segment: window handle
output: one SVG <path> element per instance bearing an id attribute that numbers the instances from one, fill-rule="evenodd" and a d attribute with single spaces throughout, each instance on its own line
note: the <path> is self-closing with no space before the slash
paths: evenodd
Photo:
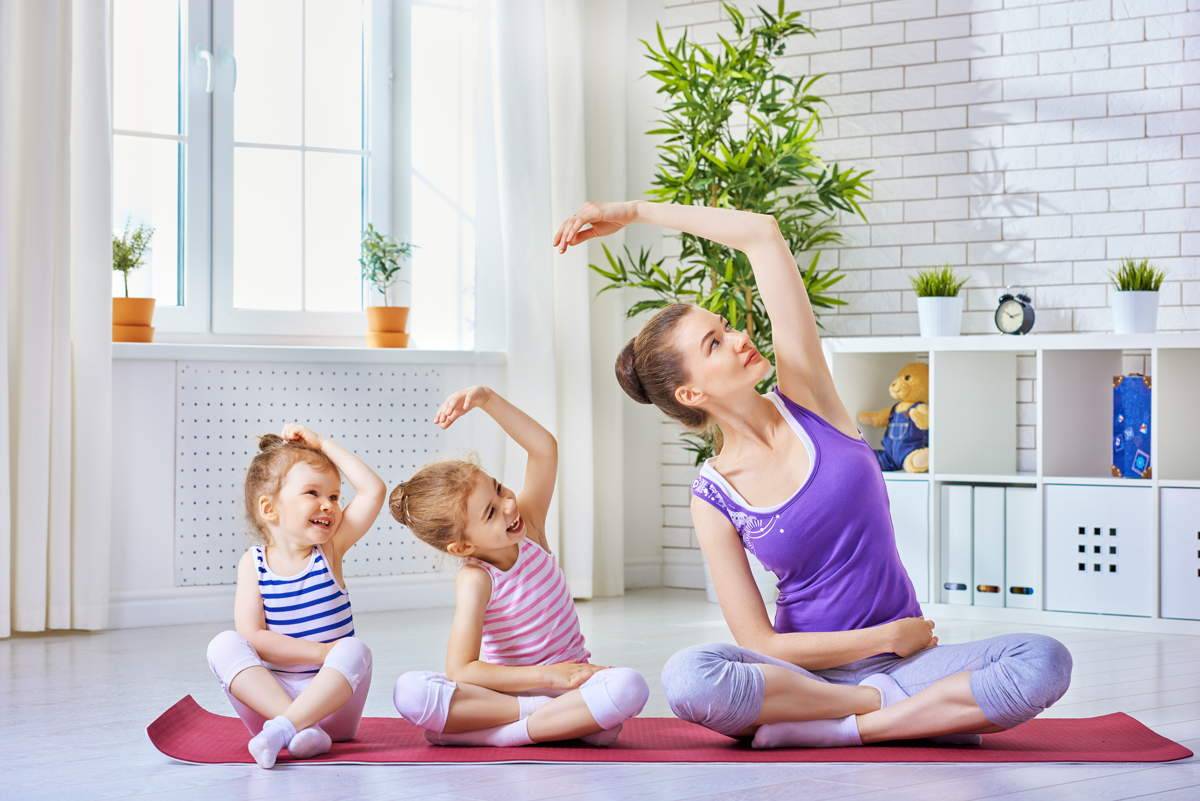
<path id="1" fill-rule="evenodd" d="M 204 64 L 205 70 L 205 92 L 209 94 L 213 93 L 213 55 L 208 49 L 198 49 L 198 55 L 200 59 Z"/>
<path id="2" fill-rule="evenodd" d="M 236 57 L 230 52 L 230 61 L 232 72 L 232 90 L 236 91 L 238 76 L 238 71 Z"/>

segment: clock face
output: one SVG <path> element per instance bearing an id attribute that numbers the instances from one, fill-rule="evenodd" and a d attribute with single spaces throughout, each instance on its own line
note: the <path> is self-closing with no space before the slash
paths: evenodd
<path id="1" fill-rule="evenodd" d="M 995 324 L 1000 331 L 1007 334 L 1016 333 L 1022 326 L 1025 317 L 1023 305 L 1017 299 L 1007 299 L 999 305 L 995 313 Z"/>

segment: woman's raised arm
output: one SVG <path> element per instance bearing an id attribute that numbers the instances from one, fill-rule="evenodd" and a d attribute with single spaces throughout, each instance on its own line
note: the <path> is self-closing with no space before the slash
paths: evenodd
<path id="1" fill-rule="evenodd" d="M 772 326 L 778 383 L 783 393 L 810 408 L 848 435 L 856 437 L 857 427 L 837 393 L 822 350 L 815 318 L 800 271 L 773 216 L 738 210 L 640 201 L 613 203 L 587 203 L 559 227 L 553 242 L 560 251 L 596 237 L 608 235 L 631 223 L 649 223 L 691 234 L 744 252 L 750 262 Z"/>

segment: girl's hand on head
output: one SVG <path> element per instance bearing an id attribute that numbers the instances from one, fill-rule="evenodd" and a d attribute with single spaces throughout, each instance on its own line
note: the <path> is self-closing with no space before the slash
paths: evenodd
<path id="1" fill-rule="evenodd" d="M 582 663 L 560 663 L 549 665 L 544 668 L 549 681 L 548 688 L 568 690 L 575 689 L 582 685 L 596 673 L 607 668 L 604 666 Z"/>
<path id="2" fill-rule="evenodd" d="M 281 436 L 285 441 L 299 441 L 311 448 L 318 450 L 322 447 L 319 435 L 307 428 L 297 423 L 287 423 L 283 428 Z"/>
<path id="3" fill-rule="evenodd" d="M 455 392 L 445 400 L 434 417 L 433 422 L 443 429 L 447 429 L 452 423 L 471 409 L 483 406 L 493 396 L 493 391 L 488 387 L 480 385 L 471 387 Z"/>
<path id="4" fill-rule="evenodd" d="M 574 214 L 564 220 L 555 233 L 552 244 L 560 253 L 565 253 L 568 247 L 577 245 L 593 238 L 610 235 L 634 221 L 635 213 L 635 201 L 600 203 L 587 202 Z"/>

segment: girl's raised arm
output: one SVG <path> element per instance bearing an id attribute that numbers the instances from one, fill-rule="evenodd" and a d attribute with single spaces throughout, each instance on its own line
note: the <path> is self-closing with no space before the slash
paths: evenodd
<path id="1" fill-rule="evenodd" d="M 778 383 L 783 393 L 815 411 L 835 426 L 852 436 L 857 436 L 856 426 L 837 393 L 823 353 L 815 318 L 804 283 L 795 260 L 773 216 L 739 210 L 635 201 L 621 203 L 588 203 L 560 226 L 553 242 L 560 251 L 598 236 L 604 236 L 628 224 L 640 222 L 653 224 L 701 237 L 744 252 L 749 260 L 772 326 Z"/>
<path id="2" fill-rule="evenodd" d="M 557 471 L 557 443 L 553 435 L 527 414 L 490 388 L 483 386 L 474 386 L 454 393 L 444 402 L 435 416 L 434 422 L 444 429 L 472 408 L 483 409 L 528 455 L 523 485 L 518 496 L 518 506 L 525 521 L 530 527 L 530 536 L 544 549 L 549 551 L 544 532 L 546 519 L 553 493 Z"/>
<path id="3" fill-rule="evenodd" d="M 355 498 L 343 509 L 341 522 L 332 540 L 332 544 L 338 559 L 371 528 L 377 517 L 387 493 L 387 487 L 380 477 L 358 457 L 329 438 L 323 439 L 307 428 L 294 424 L 284 426 L 282 437 L 286 440 L 300 440 L 309 446 L 325 453 L 355 490 Z"/>

